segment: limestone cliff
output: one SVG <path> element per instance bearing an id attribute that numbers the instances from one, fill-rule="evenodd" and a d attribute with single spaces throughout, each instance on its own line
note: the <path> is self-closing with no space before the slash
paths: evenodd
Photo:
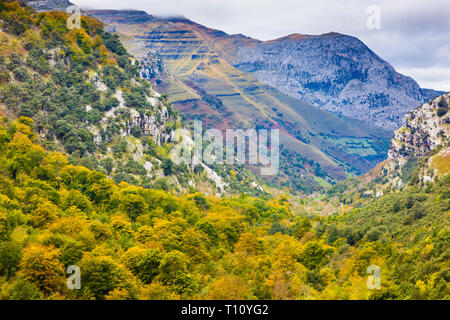
<path id="1" fill-rule="evenodd" d="M 391 143 L 388 154 L 388 159 L 384 166 L 384 172 L 390 177 L 393 184 L 400 187 L 410 179 L 412 171 L 415 169 L 417 173 L 418 182 L 423 185 L 447 174 L 450 170 L 450 149 L 449 145 L 450 129 L 450 114 L 448 110 L 450 99 L 450 92 L 428 102 L 407 114 L 405 121 L 405 125 L 396 131 Z"/>

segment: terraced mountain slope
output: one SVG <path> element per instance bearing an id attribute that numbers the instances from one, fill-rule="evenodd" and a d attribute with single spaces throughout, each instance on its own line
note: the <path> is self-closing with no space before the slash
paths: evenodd
<path id="1" fill-rule="evenodd" d="M 304 103 L 260 82 L 252 75 L 233 66 L 239 46 L 258 46 L 259 41 L 240 35 L 228 35 L 221 31 L 210 29 L 183 18 L 160 19 L 148 15 L 148 21 L 141 23 L 142 16 L 132 11 L 90 11 L 89 14 L 96 16 L 109 25 L 110 29 L 118 32 L 124 45 L 131 54 L 144 61 L 143 75 L 155 83 L 159 91 L 167 93 L 170 102 L 184 112 L 188 119 L 201 119 L 205 126 L 224 128 L 229 127 L 250 127 L 279 128 L 281 132 L 280 140 L 287 153 L 296 153 L 319 164 L 330 176 L 336 179 L 344 178 L 348 171 L 365 172 L 386 156 L 388 133 L 355 120 L 350 120 Z M 136 21 L 135 16 L 141 17 Z"/>

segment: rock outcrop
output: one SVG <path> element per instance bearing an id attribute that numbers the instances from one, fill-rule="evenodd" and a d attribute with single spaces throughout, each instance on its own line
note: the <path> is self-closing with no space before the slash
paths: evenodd
<path id="1" fill-rule="evenodd" d="M 53 10 L 58 11 L 65 11 L 66 9 L 74 4 L 67 0 L 27 0 L 26 3 L 32 7 L 37 11 L 49 11 Z"/>
<path id="2" fill-rule="evenodd" d="M 327 110 L 353 118 L 366 121 L 384 128 L 395 129 L 402 125 L 402 120 L 407 112 L 439 94 L 433 90 L 423 89 L 411 78 L 397 73 L 391 65 L 379 57 L 357 38 L 337 33 L 329 33 L 317 36 L 304 35 L 296 34 L 270 41 L 261 42 L 257 45 L 245 46 L 238 49 L 235 66 L 242 70 L 253 74 L 258 80 L 279 90 L 293 97 Z"/>
<path id="3" fill-rule="evenodd" d="M 391 142 L 388 154 L 388 158 L 383 165 L 383 175 L 388 178 L 391 187 L 397 188 L 401 188 L 412 179 L 416 182 L 423 186 L 438 179 L 450 172 L 450 148 L 449 144 L 450 130 L 450 115 L 448 111 L 448 107 L 450 102 L 450 92 L 432 100 L 407 114 L 405 121 L 405 126 L 395 131 L 395 135 Z"/>

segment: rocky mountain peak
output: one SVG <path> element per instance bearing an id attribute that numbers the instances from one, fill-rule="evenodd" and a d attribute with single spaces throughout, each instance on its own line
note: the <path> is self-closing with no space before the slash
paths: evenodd
<path id="1" fill-rule="evenodd" d="M 430 155 L 436 148 L 448 148 L 449 144 L 450 130 L 450 114 L 448 111 L 450 100 L 450 92 L 430 101 L 408 113 L 405 119 L 405 125 L 399 129 L 395 131 L 395 135 L 391 142 L 391 145 L 388 154 L 389 160 L 397 160 L 403 163 L 410 157 L 422 157 Z"/>
<path id="2" fill-rule="evenodd" d="M 155 18 L 144 11 L 138 10 L 88 10 L 86 14 L 94 16 L 106 23 L 112 24 L 117 23 L 129 24 L 140 23 L 144 23 L 149 22 L 155 20 Z"/>

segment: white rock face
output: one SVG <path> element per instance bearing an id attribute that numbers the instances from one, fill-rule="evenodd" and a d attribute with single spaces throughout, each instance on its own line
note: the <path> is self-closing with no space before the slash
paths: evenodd
<path id="1" fill-rule="evenodd" d="M 242 47 L 238 49 L 236 66 L 241 70 L 252 73 L 258 80 L 273 87 L 295 98 L 305 101 L 321 108 L 353 118 L 366 121 L 386 129 L 395 129 L 401 126 L 405 114 L 431 98 L 438 95 L 431 90 L 422 90 L 414 80 L 396 72 L 393 67 L 379 57 L 359 40 L 354 37 L 333 33 L 317 36 L 294 35 L 271 41 L 262 42 L 254 46 Z"/>

